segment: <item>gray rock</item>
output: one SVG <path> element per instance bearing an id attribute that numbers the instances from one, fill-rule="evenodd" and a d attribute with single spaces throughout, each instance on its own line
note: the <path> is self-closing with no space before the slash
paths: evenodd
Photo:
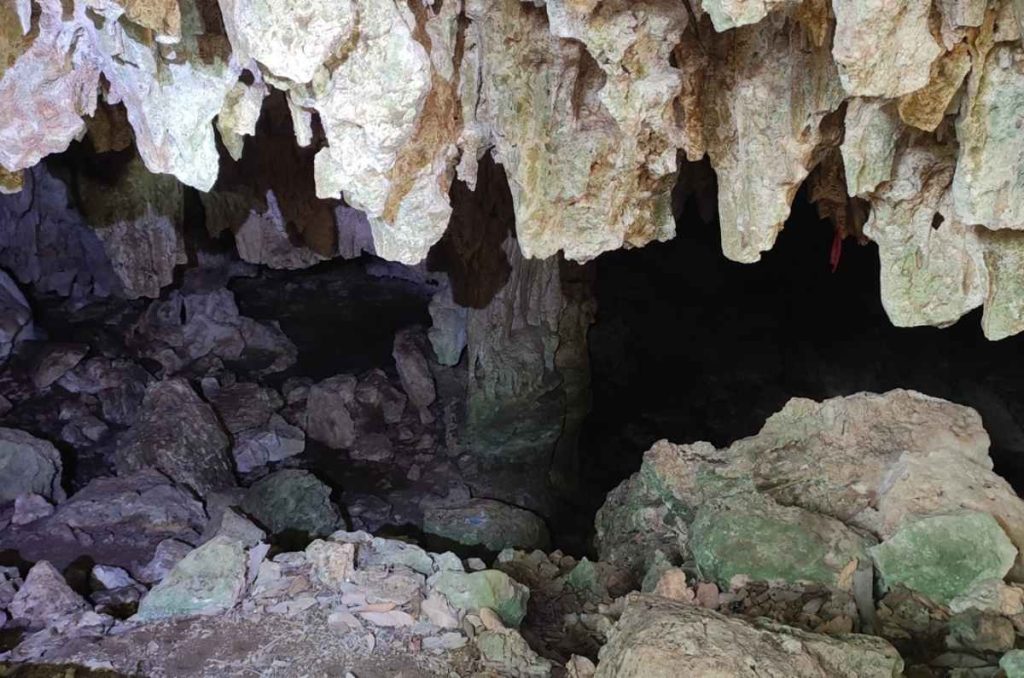
<path id="1" fill-rule="evenodd" d="M 231 507 L 226 507 L 212 519 L 205 530 L 201 542 L 205 543 L 217 536 L 224 536 L 241 542 L 248 548 L 252 547 L 266 539 L 266 533 L 247 518 Z"/>
<path id="2" fill-rule="evenodd" d="M 697 606 L 675 602 L 655 596 L 637 595 L 630 598 L 624 613 L 613 629 L 608 642 L 601 650 L 597 678 L 668 678 L 678 676 L 784 676 L 796 678 L 890 678 L 902 674 L 903 662 L 896 650 L 880 638 L 856 635 L 833 637 L 809 633 L 760 619 L 750 620 L 724 616 Z"/>
<path id="3" fill-rule="evenodd" d="M 490 499 L 472 499 L 466 504 L 448 507 L 428 507 L 424 509 L 423 528 L 424 532 L 470 546 L 483 546 L 492 551 L 499 551 L 510 547 L 528 550 L 538 549 L 545 550 L 549 545 L 549 535 L 544 521 L 533 512 Z"/>
<path id="4" fill-rule="evenodd" d="M 510 629 L 480 632 L 474 639 L 484 665 L 497 671 L 500 675 L 512 678 L 546 678 L 551 675 L 553 666 L 551 662 L 537 654 L 517 631 Z"/>
<path id="5" fill-rule="evenodd" d="M 309 437 L 334 449 L 348 449 L 355 442 L 355 426 L 350 409 L 353 405 L 355 399 L 356 379 L 350 375 L 339 375 L 322 381 L 310 387 L 306 408 L 305 423 L 306 432 Z"/>
<path id="6" fill-rule="evenodd" d="M 40 561 L 34 565 L 27 575 L 23 584 L 9 605 L 8 611 L 14 619 L 22 622 L 33 628 L 42 628 L 52 625 L 62 618 L 87 609 L 89 604 L 69 587 L 61 574 L 48 561 Z"/>
<path id="7" fill-rule="evenodd" d="M 242 509 L 275 535 L 292 531 L 311 536 L 328 536 L 342 525 L 341 515 L 330 500 L 331 490 L 311 473 L 299 470 L 285 469 L 271 474 L 260 480 L 249 489 L 241 505 Z"/>
<path id="8" fill-rule="evenodd" d="M 46 344 L 37 358 L 32 374 L 32 382 L 36 389 L 43 390 L 52 385 L 82 361 L 89 351 L 89 346 L 81 344 Z"/>
<path id="9" fill-rule="evenodd" d="M 63 500 L 65 496 L 61 486 L 62 461 L 59 452 L 48 442 L 16 429 L 0 428 L 0 503 L 8 502 L 23 494 L 35 493 L 56 501 Z"/>
<path id="10" fill-rule="evenodd" d="M 456 608 L 465 611 L 476 611 L 482 608 L 489 608 L 497 613 L 505 624 L 512 627 L 517 627 L 526 615 L 526 608 L 530 595 L 529 589 L 498 570 L 485 570 L 480 572 L 466 573 L 444 571 L 438 574 L 430 582 L 435 591 L 445 596 L 449 603 Z"/>
<path id="11" fill-rule="evenodd" d="M 436 398 L 435 384 L 426 355 L 429 344 L 420 328 L 406 328 L 396 333 L 393 348 L 393 355 L 403 388 L 414 406 L 419 412 L 421 420 L 426 423 L 434 420 L 429 408 Z"/>
<path id="12" fill-rule="evenodd" d="M 179 379 L 170 379 L 152 384 L 147 390 L 138 419 L 117 449 L 116 463 L 119 474 L 125 474 L 145 468 L 155 468 L 174 480 L 188 486 L 201 496 L 214 490 L 234 485 L 235 481 L 228 452 L 229 441 L 212 409 L 198 397 L 186 381 Z"/>
<path id="13" fill-rule="evenodd" d="M 298 455 L 305 450 L 305 434 L 300 428 L 290 425 L 279 415 L 274 413 L 264 427 L 243 431 L 235 436 L 232 452 L 237 470 L 242 474 L 262 466 Z"/>
<path id="14" fill-rule="evenodd" d="M 102 418 L 108 422 L 123 426 L 129 426 L 133 423 L 142 404 L 147 385 L 152 381 L 152 377 L 141 367 L 130 360 L 101 357 L 93 357 L 84 360 L 62 376 L 57 383 L 69 392 L 96 396 L 100 403 Z"/>
<path id="15" fill-rule="evenodd" d="M 269 422 L 271 417 L 283 404 L 282 398 L 272 389 L 253 383 L 237 383 L 226 386 L 217 385 L 209 387 L 204 383 L 203 392 L 220 419 L 229 434 L 236 435 L 245 431 L 262 428 Z"/>
<path id="16" fill-rule="evenodd" d="M 0 269 L 0 363 L 5 361 L 17 343 L 27 338 L 32 338 L 33 332 L 31 307 L 13 280 L 4 272 Z"/>
<path id="17" fill-rule="evenodd" d="M 132 573 L 140 581 L 147 584 L 152 584 L 162 581 L 180 561 L 193 551 L 193 547 L 184 542 L 174 539 L 167 539 L 158 543 L 152 558 L 144 564 L 133 567 Z"/>
<path id="18" fill-rule="evenodd" d="M 12 524 L 20 526 L 28 524 L 49 516 L 53 514 L 55 510 L 52 504 L 44 497 L 38 494 L 25 494 L 18 496 L 15 500 L 15 510 L 11 520 Z"/>
<path id="19" fill-rule="evenodd" d="M 119 567 L 101 564 L 93 565 L 90 575 L 90 581 L 95 589 L 108 590 L 135 586 L 138 584 L 125 569 Z"/>
<path id="20" fill-rule="evenodd" d="M 141 600 L 136 618 L 140 620 L 150 620 L 184 616 L 216 614 L 231 609 L 241 598 L 246 584 L 247 562 L 247 553 L 241 542 L 225 537 L 216 537 L 209 542 L 191 552 L 176 565 L 167 576 Z"/>
<path id="21" fill-rule="evenodd" d="M 356 460 L 372 462 L 385 462 L 391 459 L 394 453 L 391 443 L 387 435 L 383 433 L 370 433 L 359 436 L 350 452 L 350 457 Z"/>
<path id="22" fill-rule="evenodd" d="M 390 424 L 396 424 L 400 422 L 408 399 L 404 393 L 393 386 L 385 373 L 378 369 L 374 369 L 361 376 L 355 391 L 355 397 L 358 403 L 364 407 L 379 412 L 385 423 Z"/>

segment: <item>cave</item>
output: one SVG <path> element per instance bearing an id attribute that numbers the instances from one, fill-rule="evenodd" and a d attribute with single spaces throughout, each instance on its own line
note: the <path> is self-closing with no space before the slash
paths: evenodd
<path id="1" fill-rule="evenodd" d="M 874 9 L 857 0 L 325 0 L 311 3 L 240 0 L 10 0 L 0 4 L 0 676 L 462 676 L 527 678 L 796 677 L 1024 678 L 1024 147 L 1023 4 L 1016 0 L 902 0 Z"/>

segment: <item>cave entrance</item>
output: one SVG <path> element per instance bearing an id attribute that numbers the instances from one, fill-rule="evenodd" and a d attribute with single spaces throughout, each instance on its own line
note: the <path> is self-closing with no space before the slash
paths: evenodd
<path id="1" fill-rule="evenodd" d="M 639 467 L 641 454 L 660 438 L 679 443 L 707 440 L 720 448 L 759 430 L 765 420 L 793 397 L 801 396 L 817 400 L 864 391 L 881 392 L 896 388 L 912 389 L 977 409 L 992 440 L 991 454 L 997 471 L 1021 492 L 1024 486 L 1024 368 L 1021 361 L 1024 338 L 1014 337 L 995 342 L 983 338 L 978 309 L 948 328 L 897 328 L 888 320 L 880 299 L 877 246 L 846 238 L 835 272 L 829 262 L 834 232 L 801 189 L 775 246 L 757 264 L 737 264 L 722 257 L 718 223 L 703 219 L 695 199 L 688 200 L 678 216 L 676 239 L 635 250 L 605 254 L 594 262 L 598 313 L 588 337 L 593 395 L 592 409 L 583 430 L 580 449 L 594 461 L 583 466 L 591 483 L 607 491 Z"/>

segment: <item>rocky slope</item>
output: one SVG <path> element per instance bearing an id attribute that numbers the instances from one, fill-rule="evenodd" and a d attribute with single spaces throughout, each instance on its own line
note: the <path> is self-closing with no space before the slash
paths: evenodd
<path id="1" fill-rule="evenodd" d="M 258 3 L 247 0 L 8 0 L 0 8 L 0 188 L 19 195 L 0 203 L 0 261 L 23 281 L 63 287 L 71 284 L 37 256 L 54 240 L 67 261 L 93 261 L 73 284 L 154 297 L 186 254 L 180 236 L 188 201 L 181 185 L 200 190 L 210 230 L 232 230 L 244 259 L 290 269 L 370 248 L 385 259 L 418 263 L 449 228 L 461 199 L 452 182 L 476 189 L 489 154 L 506 172 L 519 247 L 526 258 L 590 259 L 605 251 L 672 237 L 675 228 L 670 202 L 680 160 L 708 158 L 718 177 L 718 208 L 725 256 L 749 263 L 771 248 L 801 184 L 836 225 L 838 251 L 845 236 L 878 243 L 883 301 L 894 324 L 945 326 L 982 304 L 984 333 L 995 340 L 1024 329 L 1020 207 L 1024 173 L 1019 130 L 1022 92 L 1019 4 L 1011 0 L 900 0 L 866 5 L 854 0 L 531 0 L 331 0 L 327 2 Z M 77 209 L 49 193 L 66 190 L 38 163 L 83 138 L 95 154 L 128 154 L 115 193 L 72 179 Z"/>
<path id="2" fill-rule="evenodd" d="M 611 495 L 597 519 L 598 560 L 544 552 L 518 535 L 536 533 L 536 516 L 509 511 L 488 523 L 483 505 L 448 516 L 443 534 L 454 544 L 482 543 L 501 552 L 487 560 L 425 550 L 415 543 L 347 530 L 324 485 L 303 470 L 277 470 L 241 492 L 196 498 L 181 485 L 152 470 L 97 481 L 68 498 L 21 494 L 4 537 L 66 533 L 75 539 L 60 552 L 70 566 L 59 568 L 45 558 L 0 570 L 0 662 L 61 672 L 88 669 L 124 675 L 455 675 L 571 678 L 686 675 L 835 677 L 966 676 L 1019 678 L 1024 654 L 1024 594 L 1018 562 L 1024 504 L 990 468 L 985 433 L 974 410 L 904 390 L 814 402 L 795 398 L 757 434 L 720 451 L 705 443 L 657 445 L 646 454 L 643 469 Z M 303 535 L 298 549 L 285 547 L 282 537 Z M 136 550 L 115 547 L 116 539 L 130 539 Z M 808 461 L 820 452 L 829 460 L 825 466 Z"/>

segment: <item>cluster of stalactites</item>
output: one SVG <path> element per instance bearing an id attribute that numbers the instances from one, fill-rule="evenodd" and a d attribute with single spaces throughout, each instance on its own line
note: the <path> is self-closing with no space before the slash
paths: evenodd
<path id="1" fill-rule="evenodd" d="M 4 0 L 0 4 L 0 191 L 19 191 L 25 170 L 88 133 L 98 151 L 111 148 L 119 136 L 105 111 L 119 104 L 144 167 L 206 192 L 216 187 L 221 160 L 215 127 L 226 153 L 238 161 L 272 89 L 284 95 L 298 146 L 310 148 L 317 197 L 343 201 L 366 214 L 375 253 L 404 263 L 420 262 L 445 231 L 452 213 L 448 190 L 456 177 L 474 188 L 479 160 L 488 152 L 505 168 L 514 204 L 518 244 L 526 257 L 587 260 L 603 252 L 671 238 L 675 229 L 669 196 L 678 176 L 677 158 L 709 158 L 718 178 L 723 251 L 731 259 L 751 263 L 772 246 L 805 179 L 822 213 L 832 217 L 840 234 L 870 239 L 880 248 L 883 303 L 895 325 L 947 325 L 984 303 L 983 327 L 992 339 L 1024 330 L 1024 158 L 1024 66 L 1014 0 L 755 0 L 298 0 L 280 3 L 243 0 Z M 282 253 L 287 241 L 272 195 L 237 224 L 219 224 L 246 234 L 246 252 L 261 263 L 311 264 L 332 252 Z M 866 222 L 848 208 L 854 199 L 871 207 Z"/>

